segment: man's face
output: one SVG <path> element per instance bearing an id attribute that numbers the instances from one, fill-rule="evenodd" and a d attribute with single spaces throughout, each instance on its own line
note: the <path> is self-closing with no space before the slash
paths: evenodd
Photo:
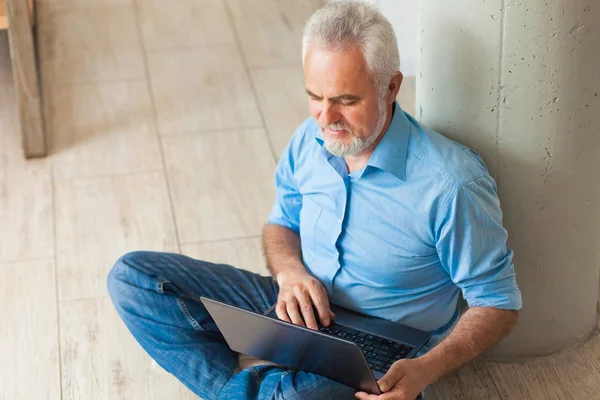
<path id="1" fill-rule="evenodd" d="M 369 74 L 365 60 L 359 49 L 336 52 L 312 47 L 307 54 L 304 65 L 305 80 L 306 90 L 309 96 L 309 106 L 310 112 L 321 128 L 327 149 L 333 154 L 339 156 L 346 156 L 358 154 L 370 146 L 379 136 L 386 120 L 386 104 L 385 99 L 380 99 L 377 89 Z"/>

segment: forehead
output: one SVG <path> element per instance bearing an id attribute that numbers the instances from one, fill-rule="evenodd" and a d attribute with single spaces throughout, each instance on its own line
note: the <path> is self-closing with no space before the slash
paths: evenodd
<path id="1" fill-rule="evenodd" d="M 320 95 L 333 96 L 340 93 L 362 93 L 370 89 L 372 84 L 365 59 L 359 49 L 355 48 L 341 51 L 335 51 L 317 48 L 312 47 L 307 53 L 304 65 L 305 83 L 307 88 L 313 92 Z"/>

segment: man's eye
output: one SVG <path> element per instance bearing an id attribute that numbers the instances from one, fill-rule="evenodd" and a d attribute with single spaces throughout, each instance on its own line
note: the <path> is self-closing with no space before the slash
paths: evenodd
<path id="1" fill-rule="evenodd" d="M 343 102 L 342 105 L 347 106 L 352 106 L 356 104 L 358 102 L 356 101 L 351 101 L 347 102 Z"/>

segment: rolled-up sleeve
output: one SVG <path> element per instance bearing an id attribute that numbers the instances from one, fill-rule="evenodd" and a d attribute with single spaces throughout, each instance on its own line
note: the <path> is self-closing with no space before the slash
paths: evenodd
<path id="1" fill-rule="evenodd" d="M 276 197 L 267 222 L 269 224 L 276 224 L 292 230 L 298 233 L 300 224 L 300 211 L 302 207 L 302 196 L 299 192 L 294 177 L 294 157 L 297 135 L 302 133 L 297 131 L 285 150 L 278 163 L 275 174 L 275 179 Z"/>
<path id="2" fill-rule="evenodd" d="M 516 277 L 512 261 L 513 253 L 507 246 L 507 232 L 502 225 L 502 214 L 494 180 L 488 175 L 473 180 L 458 187 L 450 195 L 440 215 L 441 217 L 436 228 L 436 247 L 443 266 L 449 274 L 452 280 L 461 290 L 465 299 L 470 307 L 491 307 L 509 310 L 518 310 L 522 308 L 522 297 L 516 282 Z"/>

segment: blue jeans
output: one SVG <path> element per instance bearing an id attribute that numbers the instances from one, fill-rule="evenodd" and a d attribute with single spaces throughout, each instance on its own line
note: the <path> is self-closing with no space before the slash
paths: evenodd
<path id="1" fill-rule="evenodd" d="M 179 254 L 148 252 L 134 252 L 125 255 L 118 261 L 108 275 L 108 291 L 118 313 L 137 341 L 158 364 L 176 377 L 193 392 L 204 399 L 288 399 L 339 400 L 354 399 L 354 389 L 316 374 L 289 370 L 274 366 L 263 365 L 246 369 L 234 374 L 238 361 L 238 354 L 231 350 L 200 300 L 203 296 L 262 313 L 277 301 L 278 288 L 272 277 L 265 277 L 227 265 L 199 261 Z"/>

